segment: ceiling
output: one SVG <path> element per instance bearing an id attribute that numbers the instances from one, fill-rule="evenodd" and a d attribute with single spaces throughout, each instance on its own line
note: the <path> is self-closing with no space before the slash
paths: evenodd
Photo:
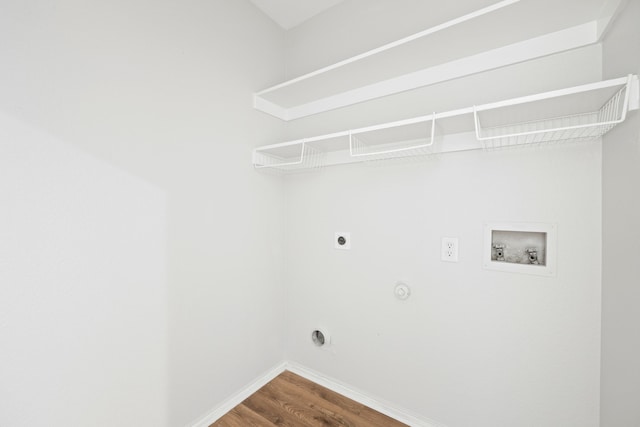
<path id="1" fill-rule="evenodd" d="M 345 0 L 251 0 L 253 4 L 260 9 L 274 21 L 284 29 L 287 30 L 292 28 L 320 13 L 344 1 Z"/>

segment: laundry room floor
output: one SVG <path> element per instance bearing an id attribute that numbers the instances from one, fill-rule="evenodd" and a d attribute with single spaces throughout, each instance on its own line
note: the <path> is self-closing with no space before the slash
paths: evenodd
<path id="1" fill-rule="evenodd" d="M 400 422 L 293 373 L 285 371 L 210 426 L 213 427 L 237 427 L 258 426 L 262 427 L 279 426 L 321 426 L 406 427 L 406 424 Z"/>

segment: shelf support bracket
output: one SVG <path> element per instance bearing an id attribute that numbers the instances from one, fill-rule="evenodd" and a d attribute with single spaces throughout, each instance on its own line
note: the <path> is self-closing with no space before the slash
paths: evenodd
<path id="1" fill-rule="evenodd" d="M 630 84 L 630 88 L 628 110 L 631 111 L 640 109 L 640 85 L 638 75 L 634 75 L 631 79 Z"/>

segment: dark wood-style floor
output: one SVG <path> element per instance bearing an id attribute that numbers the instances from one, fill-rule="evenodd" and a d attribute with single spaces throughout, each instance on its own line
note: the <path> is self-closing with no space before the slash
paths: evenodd
<path id="1" fill-rule="evenodd" d="M 295 427 L 310 426 L 392 427 L 407 427 L 406 425 L 343 396 L 316 384 L 291 372 L 285 371 L 214 423 L 210 427 L 260 427 L 283 426 Z"/>

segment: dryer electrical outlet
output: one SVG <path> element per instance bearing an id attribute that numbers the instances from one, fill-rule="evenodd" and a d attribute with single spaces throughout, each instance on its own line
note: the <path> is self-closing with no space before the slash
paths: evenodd
<path id="1" fill-rule="evenodd" d="M 335 249 L 344 250 L 351 250 L 351 241 L 350 232 L 335 232 L 334 237 L 334 245 Z"/>
<path id="2" fill-rule="evenodd" d="M 441 257 L 442 261 L 451 262 L 458 262 L 458 238 L 444 237 L 442 239 L 442 244 Z"/>

